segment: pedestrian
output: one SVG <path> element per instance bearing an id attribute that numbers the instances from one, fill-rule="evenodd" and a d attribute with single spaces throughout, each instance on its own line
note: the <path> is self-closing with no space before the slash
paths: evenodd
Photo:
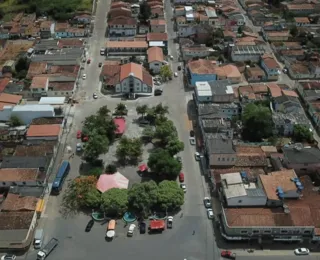
<path id="1" fill-rule="evenodd" d="M 193 230 L 193 235 L 195 235 L 195 230 Z"/>

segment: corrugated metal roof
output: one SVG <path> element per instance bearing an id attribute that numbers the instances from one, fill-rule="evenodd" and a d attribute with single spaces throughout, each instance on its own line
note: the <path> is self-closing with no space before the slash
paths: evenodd
<path id="1" fill-rule="evenodd" d="M 52 105 L 50 104 L 55 105 L 64 104 L 66 98 L 64 97 L 42 97 L 39 102 L 39 105 Z"/>

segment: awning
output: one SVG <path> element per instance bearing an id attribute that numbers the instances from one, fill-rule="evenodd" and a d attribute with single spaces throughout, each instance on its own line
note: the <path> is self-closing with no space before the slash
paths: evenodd
<path id="1" fill-rule="evenodd" d="M 109 238 L 111 238 L 115 236 L 115 231 L 114 230 L 110 230 L 109 232 L 108 230 L 106 236 Z"/>
<path id="2" fill-rule="evenodd" d="M 139 171 L 143 172 L 148 170 L 148 168 L 146 164 L 143 164 L 139 166 Z"/>

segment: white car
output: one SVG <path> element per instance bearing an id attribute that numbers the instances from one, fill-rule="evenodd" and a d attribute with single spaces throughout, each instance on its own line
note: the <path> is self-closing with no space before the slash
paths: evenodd
<path id="1" fill-rule="evenodd" d="M 310 251 L 309 249 L 305 248 L 297 248 L 299 249 L 295 249 L 294 252 L 296 255 L 309 255 Z"/>
<path id="2" fill-rule="evenodd" d="M 211 209 L 207 209 L 207 215 L 209 219 L 213 219 L 214 217 L 213 210 Z"/>
<path id="3" fill-rule="evenodd" d="M 170 59 L 173 60 L 175 58 L 171 55 L 169 55 Z"/>
<path id="4" fill-rule="evenodd" d="M 195 152 L 194 157 L 195 155 L 195 160 L 198 161 L 200 161 L 201 157 L 200 153 L 199 152 Z"/>
<path id="5" fill-rule="evenodd" d="M 185 184 L 183 183 L 181 184 L 180 185 L 181 189 L 185 192 L 183 193 L 186 193 L 187 189 Z"/>
<path id="6" fill-rule="evenodd" d="M 82 150 L 82 144 L 81 143 L 77 143 L 76 147 L 76 151 L 79 152 L 83 151 Z"/>
<path id="7" fill-rule="evenodd" d="M 16 259 L 16 255 L 10 254 L 6 254 L 2 256 L 1 259 L 2 260 L 15 260 Z"/>
<path id="8" fill-rule="evenodd" d="M 175 77 L 178 77 L 178 73 L 176 71 L 174 74 Z"/>
<path id="9" fill-rule="evenodd" d="M 85 80 L 86 78 L 86 74 L 83 74 L 82 79 Z"/>
<path id="10" fill-rule="evenodd" d="M 204 200 L 204 204 L 206 208 L 210 208 L 211 206 L 211 201 L 209 197 L 205 197 Z"/>
<path id="11" fill-rule="evenodd" d="M 94 99 L 98 99 L 98 97 L 96 93 L 93 93 L 93 97 Z"/>
<path id="12" fill-rule="evenodd" d="M 190 137 L 189 140 L 191 145 L 195 145 L 196 143 L 195 138 L 194 137 Z"/>

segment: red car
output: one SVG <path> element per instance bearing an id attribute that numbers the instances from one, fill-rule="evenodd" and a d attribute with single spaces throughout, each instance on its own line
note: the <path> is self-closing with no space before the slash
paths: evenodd
<path id="1" fill-rule="evenodd" d="M 87 64 L 90 64 L 91 63 L 91 59 L 88 59 L 87 62 Z"/>
<path id="2" fill-rule="evenodd" d="M 87 142 L 88 140 L 88 136 L 82 136 L 82 142 Z"/>
<path id="3" fill-rule="evenodd" d="M 181 172 L 179 175 L 179 180 L 180 182 L 184 182 L 184 174 Z"/>
<path id="4" fill-rule="evenodd" d="M 82 137 L 82 133 L 79 129 L 77 132 L 77 139 L 80 139 Z"/>
<path id="5" fill-rule="evenodd" d="M 230 259 L 236 259 L 236 254 L 231 252 L 232 251 L 225 250 L 221 252 L 221 257 L 222 257 Z"/>

